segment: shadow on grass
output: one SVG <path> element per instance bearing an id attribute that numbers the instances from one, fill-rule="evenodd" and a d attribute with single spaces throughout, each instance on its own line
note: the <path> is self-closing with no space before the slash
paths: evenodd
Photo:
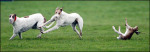
<path id="1" fill-rule="evenodd" d="M 13 39 L 16 40 L 47 40 L 51 41 L 60 40 L 84 40 L 82 39 L 77 38 L 79 37 L 74 38 L 76 37 L 67 37 L 69 38 L 65 37 L 53 38 L 55 37 L 51 38 L 48 38 L 44 37 L 42 38 L 29 38 L 17 39 Z"/>

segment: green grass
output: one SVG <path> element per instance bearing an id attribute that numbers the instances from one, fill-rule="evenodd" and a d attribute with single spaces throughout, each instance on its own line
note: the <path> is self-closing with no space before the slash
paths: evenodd
<path id="1" fill-rule="evenodd" d="M 16 1 L 12 2 L 1 2 L 1 51 L 149 51 L 149 2 L 147 1 Z M 43 35 L 41 39 L 36 38 L 36 37 L 39 33 L 39 30 L 34 30 L 32 29 L 23 33 L 22 34 L 23 38 L 21 41 L 17 35 L 13 40 L 9 40 L 9 39 L 12 35 L 13 31 L 12 25 L 10 24 L 8 19 L 10 14 L 15 13 L 16 13 L 18 17 L 20 17 L 30 15 L 34 13 L 42 13 L 47 20 L 49 20 L 54 13 L 56 7 L 62 7 L 63 5 L 64 9 L 63 10 L 68 13 L 70 13 L 74 12 L 78 13 L 82 16 L 84 21 L 83 34 L 83 40 L 79 40 L 79 39 L 78 35 L 74 32 L 70 26 L 62 27 L 61 27 L 57 30 L 53 31 Z M 119 40 L 115 38 L 118 36 L 118 34 L 113 31 L 112 26 L 114 25 L 118 29 L 119 24 L 121 27 L 121 31 L 124 32 L 125 32 L 125 25 L 124 27 L 125 22 L 125 18 L 129 19 L 128 20 L 129 25 L 134 26 L 139 26 L 139 31 L 142 33 L 139 35 L 134 34 L 131 40 Z"/>

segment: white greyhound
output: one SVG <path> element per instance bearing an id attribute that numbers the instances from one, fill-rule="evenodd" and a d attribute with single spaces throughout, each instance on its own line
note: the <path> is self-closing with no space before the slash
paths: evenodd
<path id="1" fill-rule="evenodd" d="M 119 34 L 119 38 L 118 36 L 117 39 L 123 39 L 121 40 L 131 39 L 132 36 L 135 32 L 137 35 L 141 32 L 138 32 L 138 26 L 132 27 L 129 26 L 127 22 L 127 19 L 125 19 L 126 23 L 125 25 L 126 27 L 126 32 L 124 33 L 123 34 L 120 30 L 120 25 L 119 27 L 119 31 L 116 30 L 114 26 L 112 26 L 113 30 L 117 33 Z"/>
<path id="2" fill-rule="evenodd" d="M 83 25 L 83 21 L 82 17 L 78 14 L 77 13 L 73 13 L 69 14 L 63 11 L 61 7 L 61 9 L 57 8 L 56 7 L 55 13 L 50 20 L 43 24 L 41 27 L 52 22 L 52 25 L 54 21 L 56 21 L 56 25 L 55 26 L 51 28 L 46 31 L 42 32 L 43 33 L 47 33 L 59 28 L 59 27 L 69 25 L 71 24 L 72 27 L 75 32 L 79 35 L 80 39 L 82 39 L 82 31 Z M 80 30 L 80 34 L 79 32 L 76 28 L 76 26 L 77 24 Z M 41 34 L 38 36 L 41 37 Z M 51 25 L 50 24 L 50 26 L 51 26 Z"/>
<path id="3" fill-rule="evenodd" d="M 22 37 L 21 33 L 26 31 L 32 28 L 33 29 L 39 29 L 40 31 L 44 31 L 43 27 L 39 27 L 46 22 L 46 20 L 43 16 L 43 15 L 39 13 L 35 13 L 37 14 L 33 14 L 25 17 L 20 18 L 15 15 L 17 14 L 11 14 L 9 17 L 9 21 L 13 26 L 13 34 L 11 38 L 10 37 L 10 41 L 12 39 L 17 35 L 19 35 L 20 39 L 22 39 Z M 41 32 L 40 34 L 42 34 Z"/>

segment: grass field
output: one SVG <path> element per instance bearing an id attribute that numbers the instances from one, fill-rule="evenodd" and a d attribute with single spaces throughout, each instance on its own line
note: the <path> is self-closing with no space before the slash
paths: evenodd
<path id="1" fill-rule="evenodd" d="M 147 1 L 15 1 L 11 2 L 1 2 L 1 51 L 149 51 L 149 2 Z M 79 38 L 77 34 L 72 30 L 71 26 L 61 27 L 57 30 L 53 31 L 43 35 L 41 39 L 35 37 L 39 34 L 39 30 L 34 30 L 32 29 L 23 33 L 22 32 L 23 39 L 21 40 L 17 35 L 13 40 L 9 40 L 9 39 L 12 35 L 13 31 L 13 28 L 8 19 L 10 14 L 15 13 L 16 13 L 18 17 L 20 17 L 30 15 L 34 13 L 42 13 L 47 20 L 49 20 L 54 13 L 56 7 L 64 7 L 63 11 L 70 13 L 74 12 L 78 13 L 82 16 L 84 21 L 83 34 L 83 40 L 79 40 Z M 124 32 L 125 32 L 125 18 L 129 19 L 128 20 L 129 25 L 134 26 L 139 26 L 139 31 L 142 33 L 139 35 L 134 34 L 131 40 L 119 40 L 115 38 L 119 35 L 113 31 L 112 27 L 113 25 L 116 26 L 117 30 L 119 25 L 121 26 L 121 31 Z"/>

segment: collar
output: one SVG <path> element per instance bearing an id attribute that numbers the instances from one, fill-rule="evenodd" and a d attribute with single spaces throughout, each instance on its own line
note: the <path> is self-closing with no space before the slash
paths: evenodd
<path id="1" fill-rule="evenodd" d="M 15 15 L 14 23 L 16 21 L 17 17 Z"/>

